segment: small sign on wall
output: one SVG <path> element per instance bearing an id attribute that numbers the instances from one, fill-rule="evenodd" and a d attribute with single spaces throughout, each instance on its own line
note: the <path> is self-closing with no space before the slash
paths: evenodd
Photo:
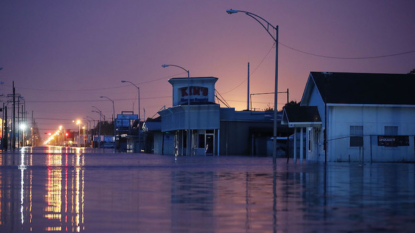
<path id="1" fill-rule="evenodd" d="M 409 146 L 409 136 L 378 136 L 378 146 L 392 147 L 405 146 Z"/>

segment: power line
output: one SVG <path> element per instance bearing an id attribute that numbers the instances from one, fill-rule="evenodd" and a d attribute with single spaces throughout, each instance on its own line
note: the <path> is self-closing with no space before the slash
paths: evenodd
<path id="1" fill-rule="evenodd" d="M 36 101 L 26 101 L 26 103 L 76 103 L 99 102 L 104 102 L 107 100 L 97 99 L 95 100 L 54 100 Z M 171 98 L 171 96 L 161 96 L 157 97 L 150 97 L 140 98 L 143 99 L 158 99 L 167 98 Z M 138 100 L 135 98 L 126 98 L 122 99 L 114 99 L 114 101 L 125 101 Z"/>
<path id="2" fill-rule="evenodd" d="M 275 43 L 273 43 L 273 44 L 267 53 L 263 58 L 261 61 L 251 73 L 250 71 L 250 75 L 251 75 L 256 71 L 266 58 L 274 47 L 275 47 Z M 245 82 L 247 81 L 247 78 L 245 79 L 238 85 L 232 89 L 228 91 L 223 93 L 224 94 L 228 93 L 234 90 L 240 86 Z"/>
<path id="3" fill-rule="evenodd" d="M 411 50 L 403 52 L 390 54 L 374 56 L 351 57 L 331 56 L 324 55 L 308 52 L 298 49 L 295 48 L 282 43 L 279 40 L 278 44 L 283 46 L 294 51 L 298 52 L 312 56 L 331 59 L 353 60 L 376 59 L 404 55 L 408 54 L 415 53 L 415 50 Z M 252 75 L 262 63 L 269 54 L 272 48 L 274 48 L 275 44 L 275 42 L 273 45 L 257 67 L 256 67 L 252 73 L 249 73 Z M 247 81 L 245 78 L 242 82 L 232 89 L 228 91 L 223 93 L 224 94 L 228 93 L 234 90 L 243 84 L 243 83 Z"/>
<path id="4" fill-rule="evenodd" d="M 298 52 L 313 56 L 325 58 L 334 59 L 354 60 L 367 59 L 374 59 L 390 57 L 396 56 L 407 55 L 405 54 L 415 53 L 415 50 L 413 50 L 397 53 L 383 55 L 373 56 L 353 57 L 348 57 L 332 56 L 322 55 L 304 51 L 292 47 L 284 44 L 280 42 L 277 42 L 281 45 L 285 47 L 295 51 Z"/>
<path id="5" fill-rule="evenodd" d="M 107 87 L 99 88 L 79 89 L 45 89 L 33 88 L 23 87 L 19 87 L 19 89 L 27 90 L 44 91 L 56 91 L 60 92 L 65 91 L 72 92 L 81 91 L 79 92 L 88 91 L 94 91 L 103 90 L 116 89 L 128 87 L 130 85 L 122 85 L 120 86 Z M 185 72 L 180 72 L 182 73 L 179 73 L 161 78 L 142 82 L 136 83 L 137 85 L 149 83 L 158 81 L 171 78 L 183 73 Z M 6 85 L 3 86 L 10 87 L 12 86 Z"/>

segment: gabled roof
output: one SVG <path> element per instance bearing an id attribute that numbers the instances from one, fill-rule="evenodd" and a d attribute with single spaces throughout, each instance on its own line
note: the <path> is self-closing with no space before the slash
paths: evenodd
<path id="1" fill-rule="evenodd" d="M 415 105 L 415 75 L 401 74 L 360 73 L 341 73 L 337 72 L 333 73 L 325 72 L 311 72 L 309 81 L 313 80 L 316 85 L 321 96 L 324 102 L 338 104 L 363 104 L 396 105 Z"/>
<path id="2" fill-rule="evenodd" d="M 283 117 L 281 123 L 283 125 L 288 125 L 290 128 L 295 127 L 302 127 L 321 126 L 322 122 L 319 114 L 317 106 L 285 106 L 283 112 Z"/>

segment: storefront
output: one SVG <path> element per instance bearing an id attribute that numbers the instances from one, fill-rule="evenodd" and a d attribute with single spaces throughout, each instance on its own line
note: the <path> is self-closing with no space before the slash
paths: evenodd
<path id="1" fill-rule="evenodd" d="M 190 151 L 191 155 L 217 155 L 219 150 L 218 138 L 220 125 L 220 105 L 215 103 L 215 84 L 218 79 L 214 77 L 198 77 L 196 78 L 174 78 L 169 80 L 173 88 L 173 106 L 165 109 L 158 112 L 162 118 L 161 123 L 161 132 L 164 134 L 174 135 L 173 143 L 167 144 L 162 143 L 164 147 L 173 147 L 174 155 L 186 155 L 188 141 L 187 138 L 190 129 Z"/>

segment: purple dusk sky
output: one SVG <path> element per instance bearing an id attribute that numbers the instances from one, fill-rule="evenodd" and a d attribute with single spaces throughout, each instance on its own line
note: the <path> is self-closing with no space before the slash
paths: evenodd
<path id="1" fill-rule="evenodd" d="M 175 64 L 190 70 L 191 77 L 214 76 L 219 78 L 216 88 L 233 108 L 241 110 L 246 108 L 246 92 L 247 62 L 251 67 L 251 93 L 274 92 L 275 52 L 272 39 L 260 25 L 251 18 L 242 13 L 227 15 L 226 10 L 230 8 L 252 12 L 279 26 L 279 91 L 290 90 L 290 100 L 300 101 L 310 71 L 394 73 L 407 73 L 415 68 L 415 0 L 321 0 L 317 1 L 301 0 L 282 1 L 272 0 L 153 0 L 91 0 L 85 1 L 29 0 L 0 1 L 0 68 L 0 81 L 5 81 L 0 87 L 0 94 L 11 94 L 13 80 L 17 92 L 25 98 L 29 117 L 32 111 L 41 131 L 56 130 L 61 124 L 70 129 L 78 129 L 71 121 L 88 116 L 98 120 L 98 114 L 91 112 L 93 105 L 101 109 L 109 120 L 112 115 L 112 103 L 99 98 L 106 95 L 115 101 L 116 114 L 122 111 L 137 111 L 137 89 L 129 84 L 121 83 L 121 79 L 130 81 L 141 87 L 141 117 L 152 117 L 163 106 L 170 107 L 172 103 L 172 89 L 167 79 L 174 77 L 185 77 L 186 73 L 176 67 L 162 68 L 162 63 Z M 371 59 L 336 59 L 311 56 L 288 48 L 283 45 L 310 53 L 338 57 L 369 57 L 411 52 L 403 55 Z M 253 107 L 260 110 L 273 105 L 273 95 L 253 97 Z M 286 95 L 280 94 L 278 100 L 280 109 L 286 100 Z"/>

